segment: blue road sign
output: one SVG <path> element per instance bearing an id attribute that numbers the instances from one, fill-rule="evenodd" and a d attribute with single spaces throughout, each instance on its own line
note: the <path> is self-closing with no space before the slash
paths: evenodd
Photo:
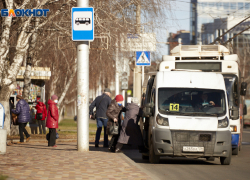
<path id="1" fill-rule="evenodd" d="M 137 51 L 136 54 L 136 66 L 150 66 L 151 64 L 150 55 L 150 51 Z"/>
<path id="2" fill-rule="evenodd" d="M 72 40 L 75 41 L 93 41 L 94 39 L 94 11 L 93 7 L 81 8 L 83 7 L 73 7 L 71 17 L 72 15 Z"/>

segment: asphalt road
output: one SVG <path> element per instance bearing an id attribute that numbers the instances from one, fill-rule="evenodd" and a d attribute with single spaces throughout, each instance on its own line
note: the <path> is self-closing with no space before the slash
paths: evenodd
<path id="1" fill-rule="evenodd" d="M 242 149 L 238 156 L 232 156 L 231 165 L 221 165 L 219 159 L 217 158 L 213 161 L 206 161 L 206 159 L 200 159 L 178 158 L 164 157 L 160 159 L 160 164 L 151 164 L 146 160 L 142 160 L 141 155 L 138 150 L 130 149 L 124 149 L 123 151 L 126 156 L 135 161 L 138 166 L 149 174 L 152 175 L 153 179 L 171 179 L 169 180 L 187 179 L 198 180 L 207 179 L 234 180 L 249 180 L 250 178 L 250 128 L 244 129 L 243 136 L 243 144 Z"/>

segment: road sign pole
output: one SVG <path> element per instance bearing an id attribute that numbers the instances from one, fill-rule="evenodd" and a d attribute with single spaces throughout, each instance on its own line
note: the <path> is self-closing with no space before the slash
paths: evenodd
<path id="1" fill-rule="evenodd" d="M 144 66 L 142 66 L 142 86 L 143 88 L 144 78 Z"/>
<path id="2" fill-rule="evenodd" d="M 77 46 L 77 99 L 78 103 L 77 120 L 77 145 L 78 151 L 82 152 L 89 151 L 89 98 L 89 41 L 80 41 Z M 77 6 L 80 7 L 89 7 L 89 0 L 77 0 Z"/>

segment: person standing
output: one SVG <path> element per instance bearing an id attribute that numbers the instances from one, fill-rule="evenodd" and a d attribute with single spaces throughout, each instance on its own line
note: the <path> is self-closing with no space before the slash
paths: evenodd
<path id="1" fill-rule="evenodd" d="M 42 101 L 41 99 L 37 101 L 37 103 L 36 107 L 35 107 L 37 111 L 36 114 L 36 118 L 38 121 L 39 128 L 39 132 L 41 135 L 43 130 L 43 134 L 46 134 L 45 125 L 45 120 L 47 116 L 47 111 L 46 106 Z"/>
<path id="2" fill-rule="evenodd" d="M 11 112 L 17 115 L 18 115 L 19 131 L 20 138 L 20 142 L 17 143 L 24 143 L 24 137 L 23 133 L 25 134 L 26 138 L 26 142 L 29 142 L 30 138 L 30 136 L 25 128 L 28 122 L 30 122 L 30 108 L 28 104 L 23 98 L 22 96 L 18 95 L 16 97 L 17 100 L 16 109 L 12 109 Z"/>
<path id="3" fill-rule="evenodd" d="M 107 132 L 109 132 L 110 127 L 114 125 L 114 123 L 119 126 L 119 131 L 120 133 L 121 125 L 121 119 L 120 119 L 122 111 L 126 111 L 125 108 L 123 108 L 122 104 L 123 100 L 123 96 L 121 95 L 117 95 L 111 102 L 110 106 L 108 108 L 107 113 L 106 113 L 109 119 L 107 125 Z M 109 149 L 112 153 L 113 152 L 115 151 L 115 147 L 117 143 L 119 137 L 119 133 L 118 135 L 113 135 L 111 140 L 109 144 Z"/>
<path id="4" fill-rule="evenodd" d="M 95 106 L 96 108 L 96 116 L 97 128 L 95 140 L 95 147 L 99 147 L 99 142 L 102 129 L 103 125 L 104 127 L 104 143 L 103 147 L 108 147 L 108 136 L 106 132 L 107 123 L 108 119 L 107 120 L 106 112 L 111 102 L 111 97 L 110 99 L 111 92 L 109 88 L 105 88 L 104 93 L 100 96 L 96 97 L 94 101 L 91 104 L 89 108 L 89 114 L 91 119 L 93 115 L 93 110 Z"/>
<path id="5" fill-rule="evenodd" d="M 48 116 L 46 124 L 46 128 L 47 127 L 49 128 L 48 141 L 48 146 L 51 147 L 57 147 L 56 144 L 56 128 L 58 128 L 58 124 L 59 116 L 58 109 L 56 105 L 58 102 L 58 97 L 55 95 L 54 94 L 48 102 L 49 107 L 48 110 Z"/>
<path id="6" fill-rule="evenodd" d="M 142 109 L 139 108 L 138 104 L 139 102 L 137 98 L 135 96 L 133 99 L 132 97 L 131 103 L 128 103 L 126 107 L 126 111 L 125 118 L 123 122 L 119 137 L 118 142 L 116 146 L 116 150 L 115 151 L 116 153 L 121 152 L 121 147 L 122 149 L 123 144 L 130 144 L 135 145 L 139 148 L 140 152 L 147 152 L 146 149 L 143 144 L 143 138 L 140 129 L 139 124 L 138 126 L 139 119 L 142 115 Z"/>

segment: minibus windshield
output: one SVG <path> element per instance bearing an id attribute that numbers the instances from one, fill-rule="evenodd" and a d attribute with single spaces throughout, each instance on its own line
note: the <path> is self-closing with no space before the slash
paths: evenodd
<path id="1" fill-rule="evenodd" d="M 193 88 L 158 88 L 158 109 L 160 113 L 169 115 L 173 115 L 196 116 L 222 116 L 226 114 L 226 107 L 225 94 L 223 90 L 201 89 Z"/>

